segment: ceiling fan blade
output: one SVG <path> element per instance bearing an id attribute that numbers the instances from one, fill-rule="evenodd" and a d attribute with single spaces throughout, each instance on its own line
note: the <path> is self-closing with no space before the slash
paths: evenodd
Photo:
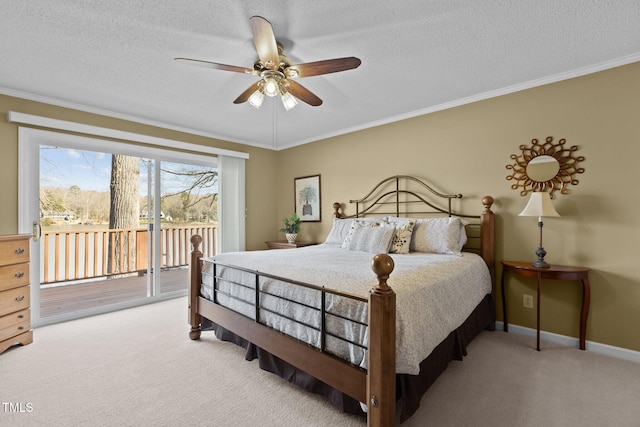
<path id="1" fill-rule="evenodd" d="M 249 98 L 255 91 L 259 89 L 259 82 L 257 82 L 253 84 L 237 97 L 233 102 L 235 104 L 240 104 L 246 102 Z"/>
<path id="2" fill-rule="evenodd" d="M 310 91 L 298 83 L 292 80 L 287 80 L 288 84 L 286 90 L 292 95 L 304 102 L 312 106 L 320 106 L 323 101 L 318 97 Z"/>
<path id="3" fill-rule="evenodd" d="M 199 60 L 184 58 L 174 58 L 175 61 L 180 62 L 186 64 L 199 66 L 208 68 L 241 73 L 246 74 L 258 74 L 255 70 L 237 66 L 221 64 L 207 61 Z"/>
<path id="4" fill-rule="evenodd" d="M 253 16 L 250 19 L 254 39 L 254 43 L 260 60 L 266 69 L 277 69 L 279 65 L 279 53 L 274 33 L 271 24 L 265 18 L 258 16 Z"/>
<path id="5" fill-rule="evenodd" d="M 354 57 L 346 57 L 344 58 L 332 59 L 293 65 L 284 70 L 287 77 L 306 77 L 334 73 L 357 68 L 361 63 L 361 59 Z"/>

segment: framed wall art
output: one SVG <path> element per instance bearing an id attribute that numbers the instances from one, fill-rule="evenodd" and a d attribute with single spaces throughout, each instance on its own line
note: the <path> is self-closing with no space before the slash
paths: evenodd
<path id="1" fill-rule="evenodd" d="M 302 222 L 317 222 L 321 221 L 321 203 L 320 180 L 320 175 L 313 175 L 294 179 L 295 213 L 300 217 Z"/>

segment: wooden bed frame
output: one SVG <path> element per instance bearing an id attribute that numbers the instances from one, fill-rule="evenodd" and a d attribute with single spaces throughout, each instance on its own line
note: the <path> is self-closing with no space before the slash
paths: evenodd
<path id="1" fill-rule="evenodd" d="M 200 339 L 201 332 L 201 316 L 206 318 L 345 394 L 367 405 L 368 426 L 391 426 L 396 424 L 396 374 L 395 367 L 396 317 L 395 292 L 388 286 L 387 281 L 394 268 L 393 260 L 387 253 L 373 256 L 372 268 L 377 277 L 377 285 L 371 289 L 368 306 L 369 331 L 368 370 L 363 369 L 333 355 L 324 352 L 210 301 L 199 294 L 202 281 L 202 254 L 199 249 L 202 239 L 198 234 L 191 237 L 193 250 L 191 254 L 188 321 L 191 326 L 189 335 L 192 340 Z M 491 207 L 494 201 L 492 197 L 486 195 L 482 200 L 484 209 L 480 216 L 458 215 L 451 210 L 451 200 L 463 196 L 440 194 L 418 179 L 400 174 L 383 180 L 365 198 L 349 201 L 356 204 L 356 217 L 375 213 L 373 206 L 387 208 L 389 204 L 395 206 L 395 212 L 388 213 L 396 216 L 440 213 L 479 219 L 479 223 L 466 225 L 468 241 L 463 250 L 479 253 L 487 264 L 491 274 L 493 296 L 495 291 L 494 216 Z M 414 182 L 436 196 L 450 200 L 448 209 L 442 209 L 432 204 L 414 191 L 400 188 L 402 182 Z M 400 209 L 417 201 L 435 209 L 429 212 Z M 334 204 L 335 216 L 340 217 L 340 203 Z M 395 183 L 395 189 L 384 193 L 383 187 Z M 386 214 L 376 210 L 375 215 Z"/>

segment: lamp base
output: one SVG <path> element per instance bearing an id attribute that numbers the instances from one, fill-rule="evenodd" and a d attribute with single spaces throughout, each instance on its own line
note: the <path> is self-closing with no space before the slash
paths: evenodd
<path id="1" fill-rule="evenodd" d="M 531 264 L 535 267 L 540 268 L 550 268 L 550 264 L 549 264 L 543 260 L 538 260 L 534 262 Z"/>
<path id="2" fill-rule="evenodd" d="M 543 247 L 542 248 L 541 246 L 537 249 L 536 254 L 538 257 L 537 261 L 536 261 L 531 264 L 535 267 L 540 268 L 550 268 L 550 264 L 549 264 L 543 260 L 546 254 L 546 252 Z"/>

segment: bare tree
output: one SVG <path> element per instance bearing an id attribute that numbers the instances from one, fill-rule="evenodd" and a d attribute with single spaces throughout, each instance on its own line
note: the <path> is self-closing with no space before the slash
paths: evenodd
<path id="1" fill-rule="evenodd" d="M 218 175 L 217 171 L 206 167 L 198 168 L 181 168 L 177 170 L 173 170 L 165 168 L 162 169 L 163 173 L 172 175 L 176 181 L 182 182 L 184 185 L 180 190 L 164 194 L 161 199 L 161 202 L 172 199 L 178 196 L 180 201 L 180 211 L 184 216 L 184 221 L 188 222 L 191 216 L 197 216 L 196 213 L 201 211 L 191 209 L 197 205 L 205 205 L 208 207 L 207 212 L 211 213 L 218 198 L 217 192 L 211 192 L 216 187 L 218 180 Z M 207 213 L 207 218 L 211 215 Z"/>
<path id="2" fill-rule="evenodd" d="M 139 181 L 140 173 L 139 158 L 129 156 L 114 154 L 112 158 L 110 189 L 110 208 L 109 229 L 135 228 L 139 227 Z M 108 263 L 107 268 L 110 273 L 115 274 L 125 271 L 135 271 L 136 253 L 136 246 L 135 237 L 129 240 L 121 232 L 110 233 Z"/>

